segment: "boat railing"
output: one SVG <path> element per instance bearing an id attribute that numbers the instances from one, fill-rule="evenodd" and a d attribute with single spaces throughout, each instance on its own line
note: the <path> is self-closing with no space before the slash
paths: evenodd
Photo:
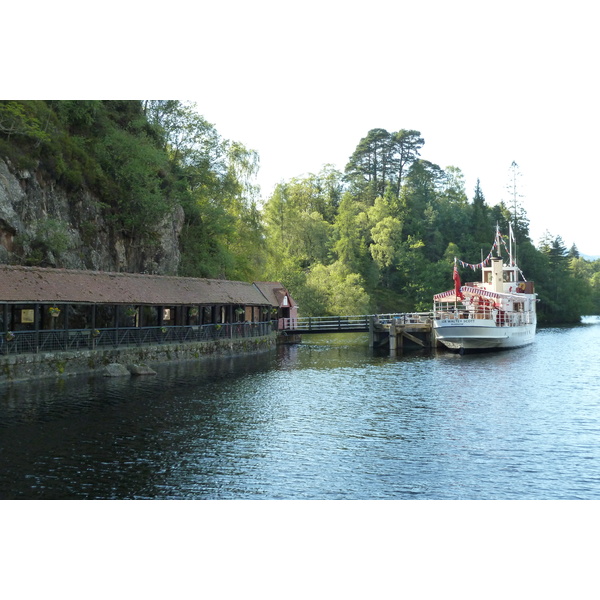
<path id="1" fill-rule="evenodd" d="M 495 309 L 481 308 L 477 310 L 449 309 L 436 309 L 434 316 L 434 320 L 465 320 L 469 319 L 484 320 L 493 320 L 497 326 L 504 327 L 516 327 L 534 323 L 533 314 L 529 311 L 506 311 Z"/>

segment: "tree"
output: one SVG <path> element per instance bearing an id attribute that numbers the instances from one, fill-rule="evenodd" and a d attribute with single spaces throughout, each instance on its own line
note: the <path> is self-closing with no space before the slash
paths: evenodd
<path id="1" fill-rule="evenodd" d="M 308 314 L 319 314 L 340 315 L 357 315 L 369 313 L 371 308 L 370 298 L 364 287 L 364 282 L 359 274 L 351 272 L 346 265 L 338 261 L 328 266 L 317 265 L 310 270 L 307 279 L 307 284 L 312 293 L 313 298 L 319 298 L 320 302 L 316 303 L 313 299 Z"/>
<path id="2" fill-rule="evenodd" d="M 346 176 L 359 192 L 366 192 L 368 198 L 374 199 L 377 195 L 383 195 L 389 176 L 392 140 L 392 136 L 384 129 L 371 129 L 365 137 L 360 140 L 346 167 Z"/>
<path id="3" fill-rule="evenodd" d="M 377 222 L 375 226 L 371 229 L 372 244 L 370 246 L 370 252 L 373 259 L 380 269 L 384 270 L 392 266 L 396 263 L 399 249 L 401 244 L 402 228 L 402 224 L 400 220 L 391 216 L 389 216 Z"/>
<path id="4" fill-rule="evenodd" d="M 156 224 L 162 220 L 172 206 L 170 200 L 163 191 L 161 172 L 167 167 L 164 153 L 149 143 L 141 143 L 139 137 L 123 129 L 112 128 L 97 147 L 96 154 L 104 172 L 110 182 L 106 195 L 114 213 L 114 221 L 120 225 L 122 232 L 131 237 L 148 237 L 154 231 Z"/>
<path id="5" fill-rule="evenodd" d="M 404 174 L 409 166 L 418 159 L 420 150 L 424 143 L 418 131 L 406 130 L 390 133 L 384 129 L 371 129 L 366 137 L 361 139 L 346 167 L 346 176 L 357 192 L 370 204 L 375 197 L 383 195 L 388 184 L 392 184 L 392 188 L 397 196 L 399 196 L 403 181 Z"/>
<path id="6" fill-rule="evenodd" d="M 586 290 L 581 287 L 581 280 L 575 278 L 570 268 L 568 253 L 561 236 L 553 236 L 546 231 L 540 243 L 540 250 L 545 260 L 545 270 L 539 291 L 540 297 L 540 320 L 551 322 L 579 322 L 581 315 L 582 302 L 586 294 Z"/>
<path id="7" fill-rule="evenodd" d="M 470 228 L 473 238 L 479 243 L 484 242 L 489 235 L 490 229 L 489 211 L 486 204 L 485 197 L 481 188 L 480 181 L 481 180 L 477 179 L 472 205 L 471 216 L 471 223 Z"/>
<path id="8" fill-rule="evenodd" d="M 360 272 L 365 269 L 368 258 L 368 252 L 366 239 L 368 223 L 361 226 L 358 218 L 364 207 L 355 201 L 353 196 L 348 191 L 342 198 L 336 219 L 334 223 L 335 242 L 333 246 L 333 250 L 339 262 L 346 266 L 352 272 Z"/>
<path id="9" fill-rule="evenodd" d="M 568 257 L 571 259 L 576 259 L 580 258 L 580 254 L 576 245 L 573 243 L 570 249 L 569 248 Z"/>
<path id="10" fill-rule="evenodd" d="M 14 101 L 0 101 L 0 133 L 5 134 L 9 140 L 11 136 L 24 136 L 32 139 L 39 143 L 43 141 L 49 140 L 49 135 L 43 128 L 39 120 L 34 111 L 28 109 L 25 104 Z"/>
<path id="11" fill-rule="evenodd" d="M 600 315 L 600 261 L 596 260 L 595 263 L 597 266 L 597 270 L 593 274 L 590 279 L 591 295 L 591 306 L 589 314 L 596 315 Z"/>
<path id="12" fill-rule="evenodd" d="M 304 179 L 294 179 L 290 182 L 279 184 L 265 206 L 264 212 L 270 265 L 267 272 L 273 272 L 274 263 L 279 262 L 286 256 L 292 257 L 298 268 L 305 269 L 316 263 L 326 263 L 329 259 L 332 242 L 332 226 L 324 217 L 321 211 L 327 214 L 329 209 L 324 191 L 317 183 L 317 179 L 312 175 Z"/>
<path id="13" fill-rule="evenodd" d="M 414 163 L 419 157 L 421 148 L 424 144 L 424 140 L 421 136 L 420 132 L 413 130 L 405 130 L 403 129 L 391 135 L 391 167 L 394 172 L 393 180 L 395 180 L 395 189 L 396 195 L 399 195 L 403 181 L 403 176 L 408 166 Z"/>
<path id="14" fill-rule="evenodd" d="M 425 223 L 423 218 L 428 206 L 435 207 L 437 203 L 437 197 L 442 188 L 445 177 L 443 170 L 437 165 L 425 160 L 420 159 L 411 164 L 400 200 L 401 209 L 404 213 L 405 233 L 419 239 L 423 238 L 425 234 Z"/>
<path id="15" fill-rule="evenodd" d="M 263 236 L 261 218 L 256 204 L 258 189 L 255 180 L 259 165 L 259 155 L 239 142 L 223 139 L 212 124 L 199 114 L 195 104 L 169 100 L 146 100 L 143 105 L 144 113 L 155 134 L 159 137 L 183 188 L 181 200 L 185 211 L 185 224 L 182 236 L 182 245 L 186 250 L 180 273 L 188 275 L 250 279 L 258 277 L 265 267 Z"/>

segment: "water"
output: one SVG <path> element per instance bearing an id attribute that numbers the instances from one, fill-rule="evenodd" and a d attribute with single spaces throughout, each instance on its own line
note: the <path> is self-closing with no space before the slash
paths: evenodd
<path id="1" fill-rule="evenodd" d="M 2 386 L 0 393 L 0 499 L 600 499 L 600 321 L 592 317 L 579 327 L 541 329 L 533 346 L 499 353 L 461 356 L 444 352 L 410 352 L 396 358 L 371 352 L 363 335 L 305 336 L 303 345 L 284 347 L 263 354 L 161 366 L 156 377 L 118 379 L 88 377 Z"/>

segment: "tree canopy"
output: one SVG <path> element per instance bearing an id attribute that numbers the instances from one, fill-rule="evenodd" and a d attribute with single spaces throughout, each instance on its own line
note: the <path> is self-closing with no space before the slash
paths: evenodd
<path id="1" fill-rule="evenodd" d="M 504 232 L 511 223 L 518 245 L 520 266 L 527 277 L 537 283 L 540 322 L 577 322 L 583 314 L 600 314 L 600 261 L 586 261 L 574 247 L 567 249 L 560 236 L 548 233 L 536 244 L 530 237 L 528 219 L 521 200 L 518 164 L 513 161 L 508 172 L 508 201 L 489 206 L 479 179 L 473 191 L 466 191 L 462 171 L 456 166 L 441 167 L 421 156 L 426 143 L 418 130 L 373 128 L 358 142 L 343 172 L 328 164 L 320 172 L 281 182 L 261 206 L 255 178 L 259 168 L 259 155 L 238 142 L 222 138 L 214 126 L 201 115 L 195 105 L 173 100 L 139 101 L 0 101 L 0 154 L 19 168 L 40 168 L 73 194 L 85 187 L 96 193 L 115 229 L 130 238 L 151 240 L 154 225 L 178 206 L 183 207 L 184 223 L 180 238 L 180 275 L 248 280 L 278 280 L 288 287 L 304 315 L 430 310 L 434 293 L 451 287 L 454 256 L 476 265 L 488 253 L 497 223 Z M 64 225 L 55 220 L 47 225 L 48 244 L 62 244 Z M 461 272 L 462 281 L 477 278 L 478 274 Z"/>

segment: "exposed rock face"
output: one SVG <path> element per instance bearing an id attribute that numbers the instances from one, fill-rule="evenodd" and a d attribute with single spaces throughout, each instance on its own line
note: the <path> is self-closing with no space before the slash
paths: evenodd
<path id="1" fill-rule="evenodd" d="M 17 171 L 0 158 L 0 262 L 14 264 L 38 264 L 43 266 L 110 271 L 145 272 L 166 275 L 176 275 L 180 260 L 179 237 L 184 221 L 183 209 L 177 205 L 169 217 L 157 224 L 153 243 L 124 237 L 115 232 L 105 218 L 101 203 L 92 193 L 84 189 L 74 193 L 68 193 L 53 182 L 44 180 L 40 173 L 29 171 Z"/>

